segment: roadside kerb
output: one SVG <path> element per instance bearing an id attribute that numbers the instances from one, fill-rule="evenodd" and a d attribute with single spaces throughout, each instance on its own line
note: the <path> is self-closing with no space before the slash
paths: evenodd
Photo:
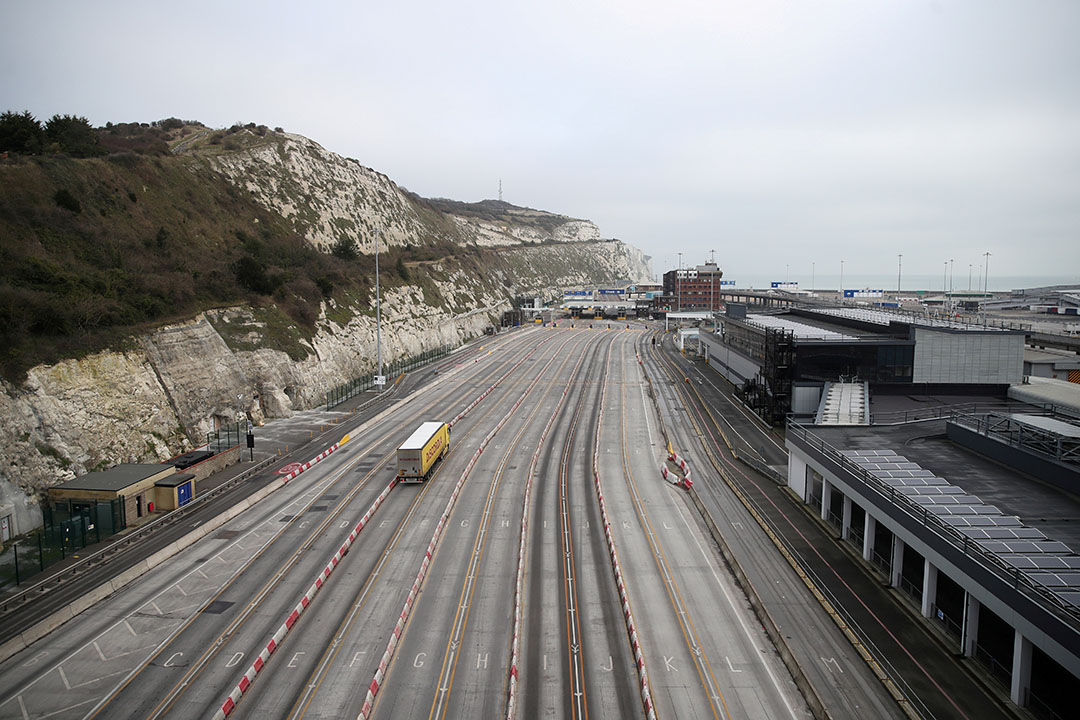
<path id="1" fill-rule="evenodd" d="M 279 627 L 265 647 L 215 714 L 213 720 L 221 720 L 231 714 L 242 696 L 288 633 L 350 548 L 352 544 L 388 495 L 398 482 L 396 476 L 383 490 L 343 542 L 341 546 L 305 593 L 289 615 Z"/>
<path id="2" fill-rule="evenodd" d="M 0 645 L 0 662 L 4 661 L 64 624 L 93 604 L 85 604 L 86 599 L 92 597 L 100 602 L 161 562 L 171 557 L 246 510 L 289 482 L 282 476 L 260 490 L 207 521 L 147 559 L 139 562 L 115 577 L 50 614 Z M 216 495 L 237 482 L 253 475 L 279 459 L 272 456 L 262 460 L 225 484 L 197 498 L 195 502 L 202 502 Z M 414 391 L 383 410 L 351 431 L 354 435 L 363 432 L 396 410 L 413 401 L 418 391 Z M 167 515 L 123 537 L 120 542 L 130 544 L 153 525 L 170 519 Z M 116 549 L 116 544 L 98 551 L 81 560 L 79 565 L 89 565 Z M 57 579 L 54 575 L 26 589 L 23 595 Z M 63 573 L 68 575 L 73 571 L 69 568 Z M 3 602 L 11 602 L 13 598 L 8 598 Z M 448 378 L 453 372 L 443 375 Z"/>
<path id="3" fill-rule="evenodd" d="M 656 715 L 652 697 L 645 657 L 640 645 L 627 591 L 624 582 L 603 494 L 599 472 L 598 452 L 600 443 L 600 430 L 602 426 L 607 389 L 608 371 L 608 362 L 605 362 L 604 372 L 592 459 L 592 473 L 611 563 L 620 597 L 627 633 L 634 656 L 639 679 L 641 700 L 648 720 L 656 720 Z"/>
<path id="4" fill-rule="evenodd" d="M 484 399 L 512 373 L 530 357 L 537 350 L 556 336 L 552 335 L 543 340 L 535 346 L 518 361 L 514 365 L 479 396 L 475 399 L 463 410 L 448 423 L 451 428 L 462 419 Z M 549 365 L 551 361 L 549 361 L 545 368 Z"/>
<path id="5" fill-rule="evenodd" d="M 731 551 L 710 513 L 702 501 L 696 489 L 690 487 L 689 495 L 693 504 L 709 529 L 710 535 L 720 550 L 725 562 L 731 570 L 737 582 L 746 595 L 752 609 L 762 625 L 807 703 L 814 717 L 820 720 L 830 720 L 831 716 L 820 697 L 786 642 L 777 625 L 752 584 Z"/>
<path id="6" fill-rule="evenodd" d="M 0 645 L 0 662 L 4 661 L 61 626 L 89 607 L 83 605 L 84 598 L 95 597 L 98 603 L 153 568 L 245 511 L 287 483 L 284 477 L 279 477 L 255 493 L 203 523 L 174 542 L 77 599 L 50 614 Z M 403 406 L 413 401 L 418 391 L 414 391 L 359 425 L 350 433 L 359 434 Z M 215 495 L 226 487 L 263 469 L 279 458 L 271 456 L 249 468 L 229 482 L 198 498 L 200 501 Z M 115 548 L 110 546 L 84 558 L 80 563 L 90 564 Z M 126 537 L 122 542 L 130 542 L 149 526 L 145 526 Z M 56 578 L 49 578 L 23 591 L 29 592 L 48 582 L 52 582 Z M 166 520 L 166 516 L 153 523 Z"/>
<path id="7" fill-rule="evenodd" d="M 275 480 L 257 492 L 214 517 L 167 546 L 129 568 L 122 573 L 57 610 L 0 646 L 0 663 L 61 626 L 96 603 L 103 600 L 158 565 L 204 537 L 287 483 L 312 465 L 329 455 L 349 439 L 347 434 L 342 440 L 312 460 L 302 465 L 301 469 Z"/>
<path id="8" fill-rule="evenodd" d="M 528 519 L 531 502 L 531 490 L 536 469 L 540 456 L 540 452 L 566 398 L 573 379 L 576 375 L 585 357 L 583 352 L 571 374 L 571 380 L 563 390 L 559 400 L 548 421 L 542 431 L 531 459 L 525 485 L 515 587 L 514 610 L 514 619 L 511 644 L 510 666 L 507 695 L 506 720 L 514 720 L 516 716 L 519 652 L 519 645 L 524 603 L 523 585 L 526 563 Z"/>
<path id="9" fill-rule="evenodd" d="M 807 703 L 816 720 L 832 720 L 830 715 L 816 689 L 809 680 L 802 666 L 794 655 L 766 607 L 725 540 L 708 509 L 701 500 L 697 490 L 692 487 L 687 489 L 691 501 L 708 528 L 711 536 L 720 550 L 721 554 L 737 582 L 747 597 L 751 606 Z M 663 422 L 663 415 L 654 393 L 650 392 L 663 435 L 671 452 L 671 442 Z M 652 381 L 648 373 L 643 370 L 646 379 L 652 390 Z M 721 476 L 731 488 L 731 484 L 721 471 Z M 802 574 L 799 568 L 793 565 L 797 573 Z M 727 441 L 721 430 L 722 437 Z"/>
<path id="10" fill-rule="evenodd" d="M 47 592 L 47 586 L 53 583 L 69 582 L 73 577 L 88 569 L 96 563 L 103 564 L 109 560 L 108 556 L 138 541 L 145 535 L 168 525 L 186 513 L 191 512 L 198 505 L 239 481 L 257 472 L 272 462 L 273 458 L 267 458 L 247 469 L 224 484 L 206 493 L 196 496 L 191 502 L 180 508 L 148 522 L 123 535 L 115 536 L 110 544 L 83 557 L 77 562 L 3 599 L 4 607 L 20 602 L 30 602 L 25 599 L 37 593 Z"/>
<path id="11" fill-rule="evenodd" d="M 511 408 L 482 440 L 459 478 L 436 526 L 413 584 L 392 633 L 379 665 L 371 682 L 357 720 L 366 720 L 371 717 L 375 698 L 380 688 L 406 624 L 410 616 L 413 604 L 426 577 L 427 572 L 447 521 L 455 505 L 461 489 L 476 463 L 489 442 L 509 420 L 536 385 L 543 373 L 558 355 L 556 353 L 536 375 Z M 530 355 L 550 338 L 538 344 L 517 363 L 497 382 L 501 382 Z M 494 384 L 466 409 L 465 413 L 455 418 L 454 422 L 460 419 L 494 388 Z M 563 345 L 570 341 L 569 337 Z"/>

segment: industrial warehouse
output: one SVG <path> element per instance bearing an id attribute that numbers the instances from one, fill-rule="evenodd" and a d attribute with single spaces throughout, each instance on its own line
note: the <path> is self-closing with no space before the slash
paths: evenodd
<path id="1" fill-rule="evenodd" d="M 807 418 L 817 412 L 826 384 L 844 379 L 865 383 L 877 393 L 1004 394 L 1008 386 L 1022 382 L 1025 333 L 1019 330 L 860 307 L 796 307 L 778 313 L 748 312 L 745 305 L 731 303 L 717 321 L 715 330 L 699 330 L 702 351 L 710 365 L 744 393 L 747 404 L 769 422 L 780 422 L 789 414 Z"/>
<path id="2" fill-rule="evenodd" d="M 729 382 L 747 407 L 769 424 L 785 426 L 786 465 L 778 469 L 791 493 L 871 575 L 893 589 L 894 597 L 955 653 L 981 668 L 980 675 L 997 680 L 1012 702 L 1042 717 L 1068 717 L 1080 664 L 1080 537 L 1072 519 L 1080 515 L 1080 360 L 1075 339 L 972 314 L 948 317 L 849 303 L 767 302 L 747 294 L 754 307 L 736 301 L 725 291 L 726 309 L 676 333 L 676 344 L 693 356 L 691 340 L 696 334 L 698 357 Z"/>

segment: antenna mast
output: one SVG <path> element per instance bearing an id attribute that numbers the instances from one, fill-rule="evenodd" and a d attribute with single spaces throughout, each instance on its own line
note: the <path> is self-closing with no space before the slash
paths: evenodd
<path id="1" fill-rule="evenodd" d="M 500 177 L 499 182 L 498 200 L 501 202 L 503 201 L 502 181 Z"/>

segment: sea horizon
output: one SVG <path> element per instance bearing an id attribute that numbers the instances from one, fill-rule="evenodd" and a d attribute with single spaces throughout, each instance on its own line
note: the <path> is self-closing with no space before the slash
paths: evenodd
<path id="1" fill-rule="evenodd" d="M 814 274 L 786 273 L 782 269 L 780 273 L 741 272 L 720 267 L 724 270 L 723 280 L 736 282 L 735 287 L 741 289 L 769 289 L 773 282 L 797 282 L 800 289 L 813 290 L 839 291 L 841 278 L 839 274 L 819 273 Z M 1064 275 L 1007 275 L 997 276 L 990 274 L 985 290 L 995 292 L 1009 292 L 1014 290 L 1062 285 L 1080 288 L 1080 274 Z M 965 272 L 962 278 L 959 274 L 953 275 L 951 289 L 947 278 L 922 274 L 900 275 L 900 292 L 918 292 L 939 293 L 943 291 L 964 292 L 969 291 L 969 277 Z M 856 273 L 845 273 L 843 277 L 843 289 L 850 290 L 870 289 L 897 292 L 897 275 Z M 970 277 L 970 290 L 974 292 L 983 290 L 983 279 L 976 273 Z"/>

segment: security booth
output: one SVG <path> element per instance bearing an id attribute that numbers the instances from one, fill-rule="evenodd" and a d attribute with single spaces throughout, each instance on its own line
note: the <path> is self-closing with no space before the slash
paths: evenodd
<path id="1" fill-rule="evenodd" d="M 178 473 L 163 478 L 155 482 L 156 500 L 155 509 L 163 511 L 170 511 L 183 506 L 192 500 L 194 493 L 195 475 L 191 473 Z"/>
<path id="2" fill-rule="evenodd" d="M 176 468 L 171 465 L 126 463 L 117 465 L 104 471 L 88 473 L 49 489 L 48 494 L 50 507 L 55 511 L 74 514 L 86 508 L 95 507 L 100 504 L 112 504 L 116 509 L 113 520 L 113 530 L 117 531 L 144 522 L 154 511 L 175 509 L 179 490 L 168 487 L 161 488 L 164 499 L 159 501 L 159 482 L 177 477 Z M 182 482 L 172 487 L 180 488 Z"/>

